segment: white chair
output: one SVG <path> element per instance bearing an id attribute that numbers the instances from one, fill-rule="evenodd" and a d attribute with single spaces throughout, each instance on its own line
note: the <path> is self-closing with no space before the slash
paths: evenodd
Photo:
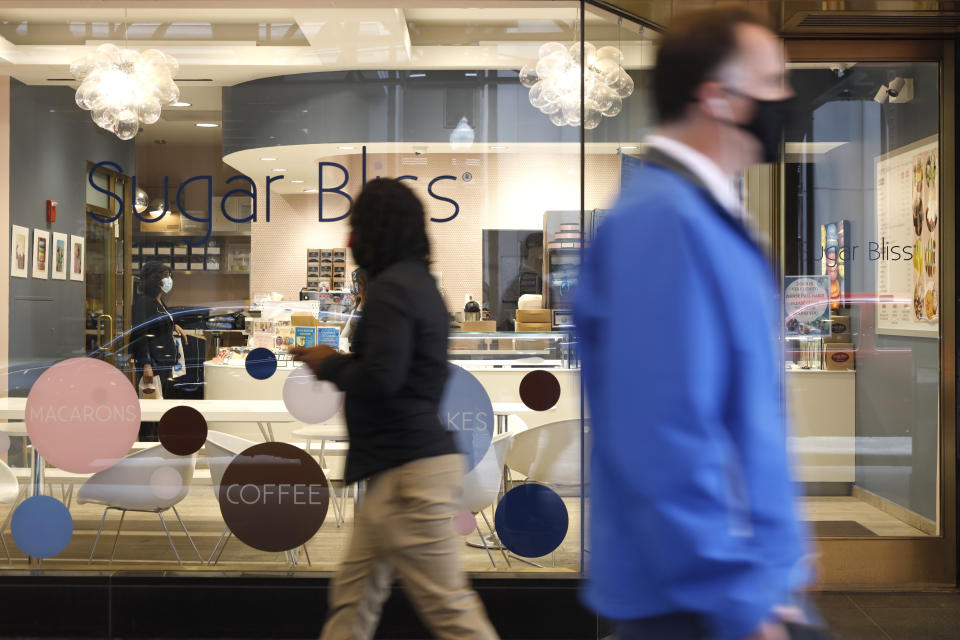
<path id="1" fill-rule="evenodd" d="M 464 478 L 461 500 L 462 507 L 474 514 L 479 513 L 485 522 L 490 538 L 499 546 L 507 565 L 511 564 L 502 546 L 498 543 L 493 529 L 484 511 L 495 502 L 502 484 L 504 464 L 514 436 L 513 434 L 505 433 L 494 437 L 491 445 L 479 463 Z M 476 523 L 476 530 L 494 568 L 496 565 L 487 539 Z"/>
<path id="2" fill-rule="evenodd" d="M 237 454 L 258 443 L 233 435 L 209 429 L 206 442 L 204 446 L 210 470 L 212 487 L 216 498 L 219 502 L 219 490 L 224 473 Z M 226 525 L 207 562 L 208 565 L 218 563 L 232 534 Z M 286 553 L 292 564 L 296 566 L 296 557 L 292 550 Z M 309 566 L 312 566 L 305 544 L 302 547 Z"/>
<path id="3" fill-rule="evenodd" d="M 527 480 L 555 486 L 579 486 L 581 479 L 581 420 L 573 419 L 539 425 L 515 434 L 507 459 L 508 467 L 526 476 Z"/>
<path id="4" fill-rule="evenodd" d="M 9 504 L 13 505 L 0 527 L 0 541 L 6 554 L 8 563 L 13 562 L 2 531 L 6 528 L 12 517 L 15 506 L 19 501 L 22 490 L 16 476 L 10 467 L 4 462 L 0 460 L 0 504 Z"/>
<path id="5" fill-rule="evenodd" d="M 320 452 L 316 457 L 329 482 L 330 480 L 330 466 L 325 457 L 332 454 L 327 448 L 327 442 L 342 443 L 348 442 L 345 430 L 342 437 L 339 433 L 336 438 L 331 438 L 332 428 L 329 424 L 316 424 L 314 425 L 304 425 L 295 429 L 291 432 L 292 438 L 303 438 L 305 442 L 305 449 L 307 453 L 313 455 L 313 441 L 320 441 Z M 344 484 L 341 496 L 338 496 L 330 481 L 329 494 L 331 503 L 334 509 L 335 520 L 338 528 L 342 527 L 345 522 L 346 512 L 346 502 L 354 485 Z M 334 453 L 346 456 L 347 450 L 341 449 Z"/>
<path id="6" fill-rule="evenodd" d="M 196 454 L 189 456 L 178 456 L 159 445 L 127 456 L 112 466 L 91 476 L 77 492 L 77 504 L 91 503 L 106 505 L 99 528 L 87 563 L 92 562 L 107 514 L 111 509 L 120 511 L 121 515 L 110 559 L 114 558 L 120 533 L 126 513 L 130 511 L 136 512 L 157 513 L 179 565 L 182 561 L 163 517 L 163 512 L 172 509 L 192 546 L 202 562 L 202 557 L 175 506 L 188 495 L 196 465 Z M 173 469 L 179 478 L 175 488 L 172 478 L 163 478 L 159 485 L 155 485 L 154 473 L 161 469 Z M 176 491 L 162 497 L 157 494 L 166 494 L 169 487 L 174 487 Z"/>

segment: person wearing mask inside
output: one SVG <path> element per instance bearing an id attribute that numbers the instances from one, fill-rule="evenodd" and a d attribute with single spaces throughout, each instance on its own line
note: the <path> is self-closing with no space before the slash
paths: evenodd
<path id="1" fill-rule="evenodd" d="M 132 327 L 129 349 L 135 361 L 138 390 L 141 382 L 158 384 L 164 397 L 170 397 L 172 370 L 177 361 L 178 350 L 173 336 L 178 335 L 186 345 L 188 341 L 186 333 L 175 321 L 165 305 L 164 298 L 173 288 L 172 272 L 168 265 L 159 261 L 151 261 L 142 266 L 140 278 L 140 290 L 134 301 L 132 312 Z M 156 423 L 142 423 L 139 440 L 157 440 Z"/>
<path id="2" fill-rule="evenodd" d="M 382 606 L 397 574 L 410 600 L 434 637 L 449 640 L 486 640 L 498 638 L 476 593 L 471 588 L 461 566 L 459 539 L 452 524 L 458 510 L 465 465 L 451 433 L 444 428 L 437 413 L 447 379 L 448 312 L 429 269 L 430 250 L 422 202 L 399 180 L 380 178 L 367 182 L 351 209 L 351 246 L 356 262 L 370 277 L 350 356 L 324 346 L 290 349 L 295 360 L 305 362 L 319 379 L 331 381 L 345 392 L 345 412 L 350 444 L 344 477 L 347 485 L 366 479 L 368 488 L 358 510 L 350 548 L 330 590 L 329 616 L 320 637 L 324 640 L 365 640 L 373 638 Z"/>
<path id="3" fill-rule="evenodd" d="M 620 640 L 785 640 L 795 632 L 805 638 L 823 637 L 816 612 L 799 595 L 812 578 L 806 531 L 795 512 L 798 498 L 787 450 L 788 424 L 781 405 L 783 368 L 777 330 L 783 316 L 771 266 L 747 230 L 733 178 L 749 165 L 776 160 L 791 110 L 792 91 L 786 77 L 783 45 L 762 19 L 743 8 L 719 8 L 680 15 L 660 39 L 651 84 L 659 123 L 654 135 L 649 135 L 642 165 L 631 174 L 613 211 L 604 219 L 583 261 L 575 309 L 586 395 L 592 410 L 591 517 L 591 564 L 584 595 L 588 607 L 617 623 Z M 662 316 L 649 313 L 650 300 L 672 313 L 671 340 L 663 340 Z M 656 278 L 636 278 L 637 273 L 657 273 Z"/>

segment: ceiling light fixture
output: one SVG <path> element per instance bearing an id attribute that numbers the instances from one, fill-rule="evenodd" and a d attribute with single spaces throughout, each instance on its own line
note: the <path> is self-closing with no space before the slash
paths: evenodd
<path id="1" fill-rule="evenodd" d="M 537 64 L 523 66 L 519 73 L 520 82 L 529 89 L 529 102 L 547 116 L 557 126 L 578 126 L 582 123 L 585 129 L 595 129 L 605 117 L 614 117 L 622 111 L 622 101 L 632 95 L 635 82 L 622 66 L 623 55 L 617 47 L 605 46 L 598 49 L 591 43 L 583 43 L 586 65 L 580 65 L 581 44 L 577 42 L 568 47 L 558 42 L 548 42 L 539 47 Z M 581 71 L 585 93 L 583 114 L 581 112 Z"/>
<path id="2" fill-rule="evenodd" d="M 192 103 L 183 101 L 178 101 L 173 103 L 169 106 L 176 107 L 188 107 L 192 106 Z"/>
<path id="3" fill-rule="evenodd" d="M 196 127 L 207 128 L 214 128 L 219 127 L 219 124 L 215 123 L 196 123 L 195 125 Z"/>
<path id="4" fill-rule="evenodd" d="M 291 180 L 290 182 L 294 184 L 301 184 L 305 182 L 304 180 Z"/>
<path id="5" fill-rule="evenodd" d="M 638 148 L 636 145 L 625 145 L 620 147 L 621 150 L 634 150 Z"/>
<path id="6" fill-rule="evenodd" d="M 274 172 L 284 172 L 288 169 L 282 168 L 275 168 L 271 170 Z"/>
<path id="7" fill-rule="evenodd" d="M 421 78 L 426 77 L 427 73 L 411 73 L 407 76 L 410 78 Z"/>
<path id="8" fill-rule="evenodd" d="M 356 148 L 353 146 L 338 146 L 338 149 L 341 150 L 352 150 Z"/>
<path id="9" fill-rule="evenodd" d="M 278 159 L 275 157 L 260 157 L 259 159 L 262 161 L 275 161 Z"/>
<path id="10" fill-rule="evenodd" d="M 305 193 L 317 193 L 318 191 L 318 189 L 314 188 L 310 188 L 302 190 Z"/>
<path id="11" fill-rule="evenodd" d="M 73 62 L 70 67 L 71 75 L 81 83 L 75 94 L 76 103 L 81 108 L 90 112 L 94 122 L 102 128 L 111 131 L 121 140 L 129 140 L 136 136 L 141 124 L 153 124 L 160 118 L 162 105 L 176 102 L 179 98 L 179 90 L 173 79 L 179 67 L 176 59 L 153 48 L 142 52 L 130 49 L 121 49 L 109 42 L 99 46 L 94 53 Z"/>

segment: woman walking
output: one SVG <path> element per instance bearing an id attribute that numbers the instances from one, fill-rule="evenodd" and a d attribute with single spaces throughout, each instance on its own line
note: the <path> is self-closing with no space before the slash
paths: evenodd
<path id="1" fill-rule="evenodd" d="M 322 640 L 364 640 L 372 638 L 395 573 L 421 618 L 436 637 L 451 640 L 485 640 L 498 638 L 476 593 L 470 588 L 460 562 L 460 544 L 451 522 L 457 510 L 465 465 L 452 436 L 443 426 L 437 414 L 447 376 L 448 312 L 429 270 L 429 247 L 422 204 L 410 189 L 397 180 L 377 178 L 366 184 L 351 211 L 351 246 L 355 261 L 369 276 L 363 312 L 353 337 L 351 355 L 341 354 L 326 346 L 290 349 L 296 360 L 307 363 L 319 379 L 329 380 L 345 392 L 345 408 L 350 445 L 345 474 L 346 484 L 367 480 L 367 490 L 358 511 L 350 549 L 331 587 L 329 616 L 321 636 Z"/>

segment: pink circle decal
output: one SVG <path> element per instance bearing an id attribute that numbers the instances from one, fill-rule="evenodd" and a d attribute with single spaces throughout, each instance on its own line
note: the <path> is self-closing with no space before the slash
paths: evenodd
<path id="1" fill-rule="evenodd" d="M 462 510 L 455 515 L 454 522 L 454 527 L 458 534 L 463 535 L 468 535 L 475 531 L 477 525 L 474 514 L 468 510 Z"/>
<path id="2" fill-rule="evenodd" d="M 177 496 L 183 487 L 183 481 L 181 476 L 177 469 L 169 466 L 157 468 L 151 475 L 149 483 L 152 494 L 159 499 L 164 501 L 171 500 Z"/>
<path id="3" fill-rule="evenodd" d="M 56 467 L 75 473 L 94 473 L 110 467 L 127 454 L 137 438 L 141 416 L 138 397 L 133 385 L 118 369 L 98 359 L 79 357 L 56 363 L 40 376 L 31 389 L 27 398 L 25 419 L 27 432 L 39 454 Z"/>
<path id="4" fill-rule="evenodd" d="M 344 395 L 335 385 L 327 381 L 318 380 L 310 368 L 306 364 L 302 364 L 289 374 L 283 386 L 282 397 L 286 408 L 295 419 L 306 424 L 316 424 L 325 422 L 335 415 L 343 405 Z"/>

